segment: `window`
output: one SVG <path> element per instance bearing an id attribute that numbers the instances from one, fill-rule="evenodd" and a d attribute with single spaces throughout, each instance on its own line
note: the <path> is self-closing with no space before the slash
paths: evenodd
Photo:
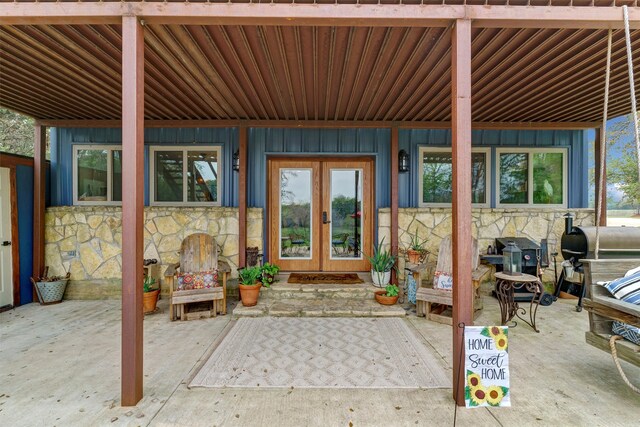
<path id="1" fill-rule="evenodd" d="M 451 148 L 420 147 L 419 153 L 422 173 L 422 178 L 419 184 L 420 206 L 450 206 L 452 202 L 452 186 L 453 182 L 452 159 L 452 153 Z M 472 203 L 481 206 L 488 206 L 490 201 L 489 186 L 487 178 L 490 167 L 490 148 L 473 148 L 472 153 Z"/>
<path id="2" fill-rule="evenodd" d="M 221 147 L 204 146 L 200 147 L 195 145 L 187 147 L 151 147 L 150 163 L 151 203 L 157 205 L 172 205 L 179 204 L 202 205 L 220 205 L 220 180 L 221 166 L 220 162 L 221 156 Z"/>
<path id="3" fill-rule="evenodd" d="M 74 204 L 80 205 L 115 204 L 120 204 L 122 199 L 122 151 L 120 146 L 86 145 L 75 145 L 73 149 L 73 194 Z"/>
<path id="4" fill-rule="evenodd" d="M 566 206 L 567 168 L 567 150 L 563 148 L 531 149 L 500 148 L 496 150 L 498 167 L 498 196 L 497 205 L 503 207 L 523 205 L 534 206 Z"/>

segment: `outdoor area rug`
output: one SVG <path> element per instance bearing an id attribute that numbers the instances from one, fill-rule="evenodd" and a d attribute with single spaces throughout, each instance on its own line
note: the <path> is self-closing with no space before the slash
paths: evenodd
<path id="1" fill-rule="evenodd" d="M 348 388 L 450 388 L 452 384 L 441 359 L 436 353 L 426 347 L 401 318 L 288 318 L 264 317 L 260 318 L 241 318 L 229 331 L 190 383 L 188 387 L 201 387 Z"/>
<path id="2" fill-rule="evenodd" d="M 355 273 L 338 274 L 316 273 L 291 273 L 287 282 L 291 284 L 360 284 L 365 282 Z"/>

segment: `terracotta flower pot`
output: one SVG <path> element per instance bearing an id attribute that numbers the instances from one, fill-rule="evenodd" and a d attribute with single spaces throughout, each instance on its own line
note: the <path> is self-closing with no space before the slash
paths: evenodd
<path id="1" fill-rule="evenodd" d="M 146 314 L 151 313 L 155 311 L 158 297 L 160 290 L 155 290 L 148 292 L 143 292 L 143 312 Z"/>
<path id="2" fill-rule="evenodd" d="M 419 264 L 421 256 L 421 252 L 416 250 L 410 249 L 407 252 L 408 262 L 414 264 Z"/>
<path id="3" fill-rule="evenodd" d="M 377 302 L 383 305 L 395 305 L 399 297 L 398 295 L 390 297 L 386 295 L 386 290 L 382 290 L 380 291 L 376 291 L 375 294 L 375 298 Z"/>
<path id="4" fill-rule="evenodd" d="M 259 283 L 255 285 L 249 285 L 239 284 L 240 295 L 243 306 L 249 307 L 257 305 L 258 298 L 260 293 L 260 289 L 263 284 Z"/>

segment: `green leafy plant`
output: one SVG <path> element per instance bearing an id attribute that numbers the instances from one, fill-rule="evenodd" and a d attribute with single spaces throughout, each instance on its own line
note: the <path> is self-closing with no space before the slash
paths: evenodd
<path id="1" fill-rule="evenodd" d="M 425 250 L 424 246 L 427 242 L 427 239 L 421 240 L 418 235 L 418 231 L 416 230 L 415 234 L 411 236 L 411 240 L 409 244 L 409 249 L 421 252 Z"/>
<path id="2" fill-rule="evenodd" d="M 397 285 L 393 284 L 388 284 L 385 288 L 387 298 L 388 297 L 393 297 L 398 296 L 399 292 L 399 289 Z"/>
<path id="3" fill-rule="evenodd" d="M 267 263 L 262 266 L 260 270 L 261 270 L 262 282 L 265 287 L 270 287 L 270 285 L 276 281 L 275 276 L 280 272 L 280 267 L 274 264 Z"/>
<path id="4" fill-rule="evenodd" d="M 262 272 L 260 266 L 256 266 L 252 267 L 246 267 L 238 270 L 239 278 L 240 283 L 244 285 L 257 285 L 262 276 Z"/>
<path id="5" fill-rule="evenodd" d="M 395 264 L 396 260 L 389 250 L 382 249 L 384 238 L 378 243 L 379 244 L 375 247 L 373 256 L 366 256 L 370 263 L 373 270 L 377 272 L 384 272 L 391 271 Z"/>
<path id="6" fill-rule="evenodd" d="M 143 286 L 143 292 L 145 293 L 150 292 L 156 290 L 152 288 L 156 281 L 154 278 L 148 275 L 144 275 Z"/>

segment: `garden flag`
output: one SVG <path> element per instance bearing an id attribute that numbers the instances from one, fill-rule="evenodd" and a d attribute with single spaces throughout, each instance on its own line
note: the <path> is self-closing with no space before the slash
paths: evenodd
<path id="1" fill-rule="evenodd" d="M 508 365 L 509 360 L 508 353 L 508 326 L 466 326 L 465 331 L 465 373 L 466 377 L 465 396 L 466 408 L 486 406 L 510 406 L 509 372 Z"/>

